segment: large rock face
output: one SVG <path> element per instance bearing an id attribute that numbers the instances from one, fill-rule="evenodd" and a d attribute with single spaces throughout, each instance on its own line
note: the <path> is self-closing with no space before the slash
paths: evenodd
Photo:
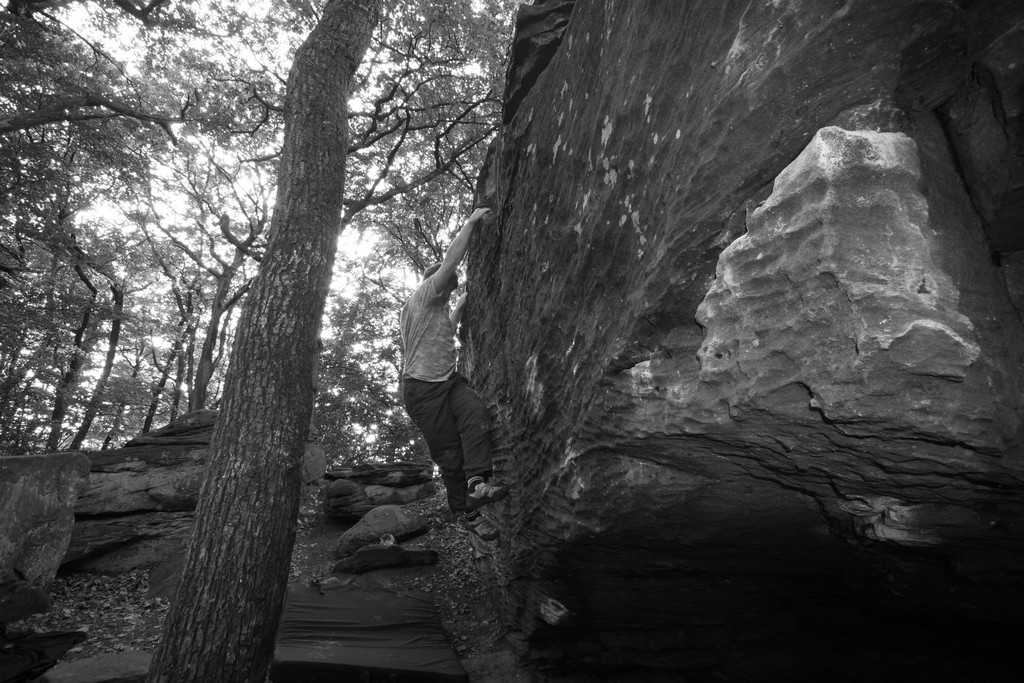
<path id="1" fill-rule="evenodd" d="M 196 411 L 163 428 L 132 440 L 126 447 L 90 454 L 90 483 L 75 505 L 75 522 L 71 541 L 62 563 L 62 571 L 69 572 L 121 573 L 139 568 L 156 566 L 183 551 L 187 543 L 209 453 L 208 446 L 216 413 L 212 411 Z"/>
<path id="2" fill-rule="evenodd" d="M 82 453 L 70 452 L 34 456 L 0 457 L 0 625 L 19 620 L 49 607 L 48 590 L 69 543 L 74 520 L 73 507 L 78 494 L 86 485 L 89 473 L 89 462 Z"/>
<path id="3" fill-rule="evenodd" d="M 164 427 L 133 438 L 122 448 L 89 454 L 90 471 L 89 484 L 74 505 L 75 522 L 70 544 L 61 566 L 62 571 L 117 574 L 141 568 L 151 568 L 168 564 L 178 569 L 178 561 L 186 549 L 205 472 L 217 411 L 205 409 L 187 413 Z M 307 451 L 303 467 L 303 483 L 320 479 L 326 469 L 322 450 L 312 445 Z"/>
<path id="4" fill-rule="evenodd" d="M 927 680 L 981 676 L 995 681 L 1021 662 L 1015 640 L 1024 635 L 1024 257 L 1024 4 L 1010 1 L 646 1 L 608 2 L 542 2 L 528 10 L 510 69 L 504 123 L 482 175 L 478 199 L 497 209 L 471 251 L 466 366 L 473 382 L 495 407 L 499 474 L 514 483 L 514 493 L 493 512 L 506 540 L 491 562 L 501 599 L 539 662 L 565 670 L 669 669 L 712 680 Z"/>

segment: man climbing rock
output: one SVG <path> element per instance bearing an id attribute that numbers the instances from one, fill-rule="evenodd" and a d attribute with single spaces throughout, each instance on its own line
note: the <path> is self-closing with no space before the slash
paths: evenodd
<path id="1" fill-rule="evenodd" d="M 403 377 L 403 399 L 408 413 L 424 435 L 432 458 L 441 470 L 450 509 L 463 519 L 469 530 L 484 540 L 491 541 L 498 537 L 498 532 L 479 512 L 480 507 L 504 498 L 508 492 L 508 486 L 491 484 L 492 458 L 489 415 L 483 403 L 456 368 L 455 333 L 466 303 L 466 294 L 461 295 L 450 314 L 447 310 L 449 299 L 458 286 L 457 269 L 467 253 L 472 233 L 490 209 L 478 208 L 472 213 L 450 245 L 442 261 L 427 268 L 422 281 L 402 309 L 400 323 L 404 354 Z"/>

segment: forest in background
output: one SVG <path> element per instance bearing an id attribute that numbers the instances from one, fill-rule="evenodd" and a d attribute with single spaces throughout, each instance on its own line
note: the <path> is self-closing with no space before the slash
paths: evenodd
<path id="1" fill-rule="evenodd" d="M 272 213 L 282 133 L 284 86 L 295 49 L 319 19 L 321 3 L 279 0 L 241 4 L 192 0 L 30 2 L 11 0 L 0 16 L 0 180 L 0 455 L 110 448 L 192 410 L 217 407 L 238 313 L 260 262 Z M 517 0 L 404 0 L 389 2 L 359 73 L 349 108 L 350 138 L 341 243 L 325 320 L 314 433 L 335 463 L 416 456 L 415 437 L 396 392 L 401 352 L 397 334 L 397 313 L 420 269 L 441 257 L 450 237 L 468 214 L 477 171 L 500 118 L 504 62 Z"/>

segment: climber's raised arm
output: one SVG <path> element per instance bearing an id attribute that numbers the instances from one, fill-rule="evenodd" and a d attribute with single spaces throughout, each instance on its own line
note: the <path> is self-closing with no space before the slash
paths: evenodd
<path id="1" fill-rule="evenodd" d="M 430 276 L 436 292 L 442 292 L 464 258 L 468 250 L 473 231 L 480 221 L 491 209 L 482 207 L 475 210 L 467 220 L 449 246 L 439 269 Z"/>

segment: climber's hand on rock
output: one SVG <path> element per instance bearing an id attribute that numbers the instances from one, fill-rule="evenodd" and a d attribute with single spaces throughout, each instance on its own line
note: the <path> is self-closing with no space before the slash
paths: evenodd
<path id="1" fill-rule="evenodd" d="M 491 212 L 491 209 L 487 207 L 480 207 L 475 209 L 469 218 L 469 222 L 476 223 L 480 221 L 484 216 Z"/>

